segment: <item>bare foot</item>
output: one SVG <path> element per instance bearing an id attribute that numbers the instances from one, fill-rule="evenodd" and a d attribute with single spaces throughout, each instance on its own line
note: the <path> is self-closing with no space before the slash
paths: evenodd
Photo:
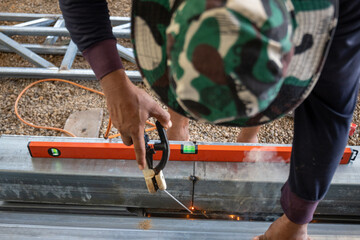
<path id="1" fill-rule="evenodd" d="M 265 233 L 264 235 L 258 236 L 253 238 L 253 240 L 311 240 L 309 236 L 307 234 L 307 224 L 302 225 L 296 224 L 292 222 L 287 218 L 285 214 L 279 218 L 273 223 L 271 224 L 269 228 Z"/>
<path id="2" fill-rule="evenodd" d="M 257 127 L 250 127 L 242 128 L 240 132 L 237 137 L 237 142 L 246 143 L 258 143 L 258 139 L 257 134 L 259 132 L 260 128 L 260 126 L 255 126 Z"/>
<path id="3" fill-rule="evenodd" d="M 189 141 L 189 119 L 169 109 L 168 111 L 170 115 L 170 118 L 172 122 L 172 127 L 168 129 L 167 130 L 167 135 L 169 140 L 185 141 Z"/>

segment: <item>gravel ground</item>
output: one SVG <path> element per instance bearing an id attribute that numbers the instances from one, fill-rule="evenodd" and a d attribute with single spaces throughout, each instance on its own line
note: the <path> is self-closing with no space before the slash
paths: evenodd
<path id="1" fill-rule="evenodd" d="M 19 102 L 19 111 L 22 117 L 32 123 L 40 125 L 45 125 L 62 128 L 70 114 L 75 111 L 96 108 L 107 108 L 103 97 L 68 84 L 55 82 L 46 82 L 31 88 Z M 17 79 L 1 78 L 0 83 L 0 134 L 57 136 L 62 134 L 57 132 L 32 128 L 20 122 L 17 118 L 14 111 L 14 104 L 18 95 L 25 86 L 35 81 L 30 79 Z M 190 140 L 195 141 L 228 142 L 234 142 L 241 128 L 229 127 L 222 127 L 190 121 Z M 289 117 L 285 117 L 262 127 L 258 137 L 261 143 L 267 143 L 290 144 L 293 136 L 293 120 Z M 59 9 L 57 0 L 47 0 L 19 1 L 2 0 L 0 3 L 0 12 L 7 12 L 30 13 L 61 13 Z M 111 15 L 118 16 L 129 16 L 131 6 L 129 0 L 108 0 Z M 0 53 L 0 66 L 14 66 L 31 67 L 32 65 L 18 55 L 7 53 Z M 43 41 L 45 37 L 31 37 L 13 36 L 17 41 L 29 43 L 39 43 Z M 349 138 L 348 145 L 360 145 L 360 126 L 351 138 Z M 73 81 L 94 89 L 101 90 L 98 81 Z M 89 68 L 89 66 L 82 57 L 77 57 L 72 68 Z M 360 97 L 358 97 L 358 104 L 356 108 L 353 120 L 355 124 L 360 125 Z M 52 56 L 48 55 L 43 57 L 59 66 L 63 56 Z M 104 119 L 100 137 L 102 137 L 105 131 L 108 119 L 108 115 L 105 110 Z M 136 66 L 134 64 L 124 61 L 124 65 L 127 70 L 135 70 Z M 120 40 L 119 42 L 129 48 L 131 44 L 129 40 Z M 66 38 L 61 38 L 58 42 L 65 43 L 70 40 Z M 0 22 L 0 25 L 13 23 Z M 112 129 L 112 133 L 116 133 L 116 129 Z M 139 87 L 144 87 L 141 83 Z"/>

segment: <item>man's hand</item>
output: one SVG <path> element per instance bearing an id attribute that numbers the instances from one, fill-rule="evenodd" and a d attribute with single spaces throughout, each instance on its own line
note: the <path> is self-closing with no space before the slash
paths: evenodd
<path id="1" fill-rule="evenodd" d="M 167 128 L 171 127 L 170 115 L 155 102 L 153 98 L 144 91 L 136 87 L 129 79 L 122 68 L 104 76 L 100 82 L 106 97 L 108 110 L 113 124 L 119 131 L 124 144 L 128 146 L 134 144 L 134 147 L 138 164 L 140 170 L 143 170 L 145 166 L 145 152 L 144 131 L 146 120 L 150 117 L 154 117 L 161 123 L 163 127 Z"/>

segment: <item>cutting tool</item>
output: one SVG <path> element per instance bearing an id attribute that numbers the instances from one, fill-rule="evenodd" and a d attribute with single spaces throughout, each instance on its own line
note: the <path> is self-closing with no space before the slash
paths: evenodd
<path id="1" fill-rule="evenodd" d="M 146 156 L 146 165 L 143 171 L 144 176 L 145 180 L 149 193 L 155 194 L 159 189 L 163 191 L 167 194 L 179 204 L 189 212 L 192 213 L 192 211 L 190 210 L 178 200 L 167 191 L 166 190 L 167 187 L 164 175 L 162 171 L 166 165 L 169 159 L 170 153 L 169 143 L 167 138 L 166 131 L 158 121 L 156 121 L 156 126 L 160 139 L 160 143 L 156 143 L 152 145 L 152 146 L 148 144 L 149 138 L 147 134 L 144 135 L 145 140 Z M 153 167 L 153 156 L 157 151 L 162 151 L 162 156 L 160 161 L 157 166 Z"/>

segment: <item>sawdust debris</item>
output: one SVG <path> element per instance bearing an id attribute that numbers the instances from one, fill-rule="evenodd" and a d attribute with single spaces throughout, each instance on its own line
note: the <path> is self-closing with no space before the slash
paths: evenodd
<path id="1" fill-rule="evenodd" d="M 148 230 L 152 228 L 152 225 L 151 220 L 145 220 L 138 223 L 138 228 L 144 230 Z"/>

